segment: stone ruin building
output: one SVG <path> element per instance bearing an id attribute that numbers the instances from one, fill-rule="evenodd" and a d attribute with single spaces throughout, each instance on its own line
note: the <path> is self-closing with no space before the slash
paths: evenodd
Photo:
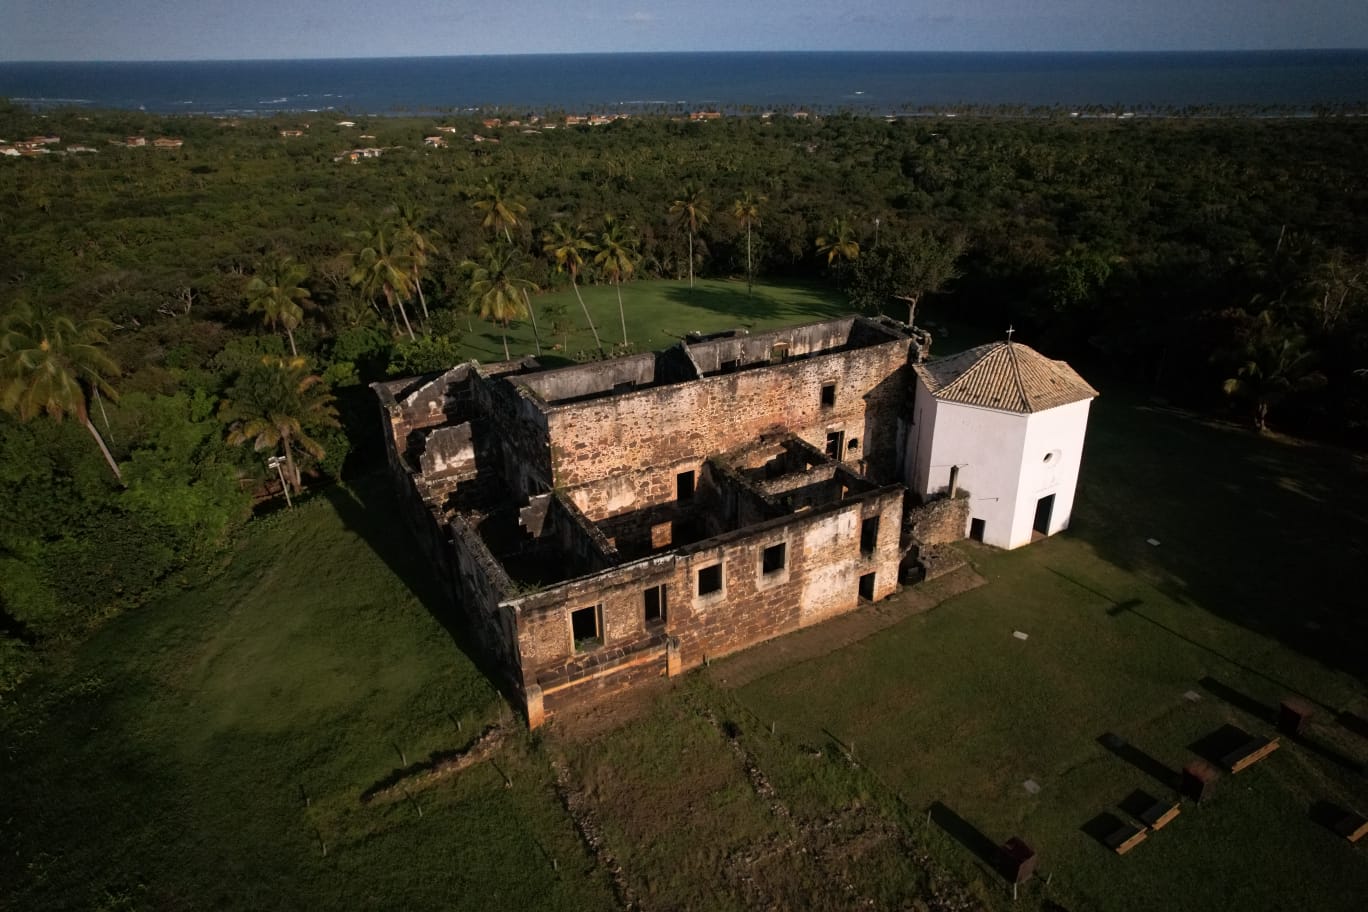
<path id="1" fill-rule="evenodd" d="M 531 358 L 488 365 L 465 362 L 439 375 L 377 383 L 390 466 L 418 540 L 487 657 L 524 701 L 530 725 L 645 679 L 679 674 L 707 661 L 892 595 L 903 578 L 925 573 L 924 546 L 965 537 L 972 507 L 965 496 L 907 498 L 927 504 L 904 516 L 917 364 L 924 363 L 929 336 L 893 321 L 851 317 L 750 335 L 737 332 L 690 337 L 666 350 L 547 370 Z"/>

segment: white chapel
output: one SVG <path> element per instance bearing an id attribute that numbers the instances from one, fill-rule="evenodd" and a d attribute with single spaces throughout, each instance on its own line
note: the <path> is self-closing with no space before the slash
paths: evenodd
<path id="1" fill-rule="evenodd" d="M 1099 394 L 1065 362 L 1050 359 L 1011 339 L 916 365 L 914 412 L 906 447 L 906 484 L 921 496 L 958 492 L 969 499 L 969 537 L 1009 550 L 1068 528 L 1078 478 L 1091 400 Z"/>

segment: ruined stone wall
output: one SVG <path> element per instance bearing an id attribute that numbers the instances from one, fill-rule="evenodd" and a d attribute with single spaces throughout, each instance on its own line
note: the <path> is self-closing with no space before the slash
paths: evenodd
<path id="1" fill-rule="evenodd" d="M 591 521 L 598 522 L 617 515 L 675 501 L 677 492 L 677 475 L 692 471 L 696 482 L 702 475 L 704 456 L 691 456 L 684 459 L 666 463 L 656 463 L 646 468 L 636 469 L 623 468 L 621 472 L 566 490 L 566 494 Z"/>
<path id="2" fill-rule="evenodd" d="M 928 545 L 944 544 L 965 539 L 968 529 L 970 513 L 970 499 L 966 496 L 951 498 L 941 496 L 922 504 L 909 507 L 907 511 L 907 526 L 911 537 L 921 544 Z"/>
<path id="3" fill-rule="evenodd" d="M 552 476 L 546 419 L 533 393 L 512 383 L 498 380 L 489 380 L 475 386 L 476 407 L 488 418 L 500 441 L 494 469 L 522 500 L 552 490 Z"/>
<path id="4" fill-rule="evenodd" d="M 663 674 L 662 636 L 674 640 L 681 670 L 858 607 L 861 575 L 874 574 L 873 599 L 882 599 L 897 589 L 903 491 L 892 488 L 813 511 L 772 521 L 554 587 L 516 600 L 519 645 L 525 682 L 542 687 L 548 712 L 610 688 L 628 686 L 636 674 Z M 595 607 L 602 618 L 603 645 L 576 652 L 571 629 L 571 611 Z M 664 620 L 656 624 L 645 620 L 644 590 L 664 584 L 667 598 Z M 722 590 L 713 594 L 699 594 L 698 571 L 716 564 L 722 565 Z M 770 573 L 763 572 L 763 550 L 781 542 L 785 547 L 784 567 Z M 871 554 L 861 552 L 861 521 L 877 516 L 878 538 Z"/>
<path id="5" fill-rule="evenodd" d="M 753 442 L 763 433 L 784 428 L 824 451 L 828 432 L 843 431 L 846 441 L 859 440 L 857 452 L 877 465 L 894 462 L 894 435 L 876 428 L 895 423 L 906 385 L 904 377 L 909 340 L 898 339 L 879 345 L 701 379 L 693 382 L 622 394 L 614 397 L 550 407 L 547 414 L 555 486 L 572 489 L 626 473 L 645 474 L 646 467 L 661 467 L 659 483 L 671 491 L 674 467 Z M 821 398 L 823 384 L 835 382 L 835 405 L 823 406 Z M 577 499 L 591 518 L 596 512 Z M 868 426 L 875 439 L 866 440 Z"/>
<path id="6" fill-rule="evenodd" d="M 495 659 L 517 686 L 523 686 L 524 682 L 520 667 L 520 654 L 516 643 L 517 635 L 512 613 L 501 604 L 514 588 L 506 572 L 486 546 L 478 532 L 459 516 L 453 516 L 448 523 L 449 558 L 437 566 L 449 573 L 458 593 L 455 602 L 469 620 L 471 629 L 489 656 Z"/>

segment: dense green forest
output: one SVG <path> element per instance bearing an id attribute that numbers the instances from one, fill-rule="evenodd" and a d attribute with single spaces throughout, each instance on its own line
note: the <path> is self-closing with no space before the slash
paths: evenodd
<path id="1" fill-rule="evenodd" d="M 594 358 L 626 350 L 634 281 L 652 278 L 825 281 L 857 309 L 994 327 L 1079 366 L 1088 376 L 1266 427 L 1363 446 L 1368 442 L 1368 177 L 1361 165 L 1368 124 L 1347 118 L 1094 120 L 985 118 L 737 117 L 699 123 L 656 117 L 571 127 L 532 120 L 489 127 L 476 118 L 358 118 L 354 128 L 319 114 L 264 119 L 164 118 L 138 112 L 34 111 L 0 102 L 0 136 L 9 143 L 47 134 L 97 151 L 0 158 L 0 699 L 46 642 L 79 637 L 104 615 L 137 602 L 178 571 L 205 572 L 271 482 L 299 492 L 307 480 L 365 468 L 374 418 L 365 384 L 379 377 L 438 369 L 462 357 L 463 337 L 535 318 L 542 337 L 576 338 L 553 358 Z M 624 331 L 544 291 L 615 284 Z M 152 148 L 153 137 L 182 138 L 180 148 Z M 353 162 L 343 154 L 358 147 L 383 150 Z"/>

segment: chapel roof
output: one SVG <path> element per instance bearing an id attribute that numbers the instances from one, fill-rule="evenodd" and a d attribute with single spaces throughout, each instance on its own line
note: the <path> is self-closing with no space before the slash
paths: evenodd
<path id="1" fill-rule="evenodd" d="M 981 345 L 958 354 L 915 365 L 915 370 L 931 394 L 939 400 L 1020 413 L 1033 413 L 1096 397 L 1099 393 L 1065 362 L 1050 359 L 1026 345 L 1006 341 Z"/>

